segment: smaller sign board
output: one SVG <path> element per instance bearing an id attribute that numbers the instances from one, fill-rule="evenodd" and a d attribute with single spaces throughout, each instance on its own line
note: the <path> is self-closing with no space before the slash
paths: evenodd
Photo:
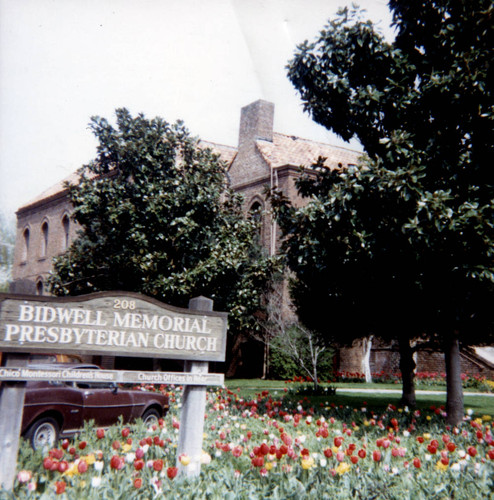
<path id="1" fill-rule="evenodd" d="M 45 380 L 67 382 L 113 383 L 156 384 L 181 385 L 191 385 L 204 386 L 209 385 L 220 386 L 224 385 L 224 374 L 217 373 L 159 372 L 111 370 L 89 369 L 24 367 L 0 367 L 0 381 L 41 381 Z"/>

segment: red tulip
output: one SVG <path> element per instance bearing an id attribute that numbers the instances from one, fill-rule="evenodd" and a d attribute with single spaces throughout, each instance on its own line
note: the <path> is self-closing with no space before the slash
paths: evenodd
<path id="1" fill-rule="evenodd" d="M 431 443 L 427 446 L 427 451 L 428 449 L 429 453 L 434 454 L 437 452 L 437 447 L 435 446 Z"/>
<path id="2" fill-rule="evenodd" d="M 373 460 L 377 462 L 380 461 L 382 456 L 380 451 L 378 450 L 374 450 L 373 453 Z"/>
<path id="3" fill-rule="evenodd" d="M 178 472 L 178 468 L 176 467 L 169 467 L 167 470 L 167 475 L 169 479 L 171 479 L 175 478 Z"/>
<path id="4" fill-rule="evenodd" d="M 56 481 L 55 484 L 55 488 L 56 494 L 61 494 L 65 492 L 66 487 L 66 483 L 63 481 Z"/>
<path id="5" fill-rule="evenodd" d="M 123 469 L 124 465 L 125 467 L 125 462 L 123 458 L 117 455 L 113 455 L 110 461 L 110 465 L 112 469 L 119 470 Z"/>
<path id="6" fill-rule="evenodd" d="M 53 449 L 49 451 L 49 456 L 58 460 L 60 460 L 63 456 L 65 451 L 57 449 Z"/>
<path id="7" fill-rule="evenodd" d="M 159 472 L 160 471 L 163 469 L 164 463 L 162 459 L 158 459 L 153 462 L 153 468 L 154 470 Z"/>
<path id="8" fill-rule="evenodd" d="M 79 473 L 82 474 L 88 471 L 88 466 L 85 460 L 80 460 L 77 468 Z"/>
<path id="9" fill-rule="evenodd" d="M 53 461 L 51 458 L 47 457 L 43 459 L 43 465 L 44 469 L 49 470 L 51 470 L 52 464 L 53 466 Z"/>
<path id="10" fill-rule="evenodd" d="M 65 473 L 63 472 L 67 471 L 67 470 L 69 466 L 67 461 L 63 460 L 58 463 L 58 471 L 61 473 Z"/>

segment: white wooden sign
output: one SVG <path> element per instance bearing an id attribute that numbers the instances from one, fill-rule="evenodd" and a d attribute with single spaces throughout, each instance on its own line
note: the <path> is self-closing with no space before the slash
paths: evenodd
<path id="1" fill-rule="evenodd" d="M 227 314 L 211 311 L 203 312 L 169 306 L 145 296 L 128 292 L 103 292 L 72 298 L 41 297 L 35 296 L 19 296 L 0 294 L 0 351 L 9 352 L 72 353 L 94 355 L 131 356 L 202 361 L 224 361 L 226 348 Z"/>
<path id="2" fill-rule="evenodd" d="M 182 475 L 198 475 L 200 470 L 207 385 L 223 385 L 224 375 L 208 373 L 208 361 L 225 361 L 226 345 L 227 313 L 212 312 L 213 302 L 203 296 L 190 300 L 188 309 L 172 307 L 145 296 L 127 292 L 103 292 L 72 298 L 61 298 L 0 294 L 0 348 L 7 360 L 0 369 L 1 390 L 0 400 L 0 487 L 11 490 L 14 483 L 26 382 L 30 380 L 52 380 L 184 385 L 181 415 L 181 423 L 176 463 Z M 55 353 L 64 353 L 180 359 L 185 361 L 185 373 L 128 371 L 81 369 L 77 370 L 30 367 L 28 363 L 29 353 Z M 183 452 L 190 456 L 190 466 L 184 468 L 178 460 Z"/>

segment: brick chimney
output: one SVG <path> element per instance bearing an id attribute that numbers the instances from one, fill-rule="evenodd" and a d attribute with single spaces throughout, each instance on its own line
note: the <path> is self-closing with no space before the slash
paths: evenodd
<path id="1" fill-rule="evenodd" d="M 273 138 L 274 104 L 270 102 L 262 100 L 257 100 L 241 109 L 241 115 L 239 135 L 239 152 L 244 147 L 250 145 L 257 140 L 266 140 L 272 142 Z"/>
<path id="2" fill-rule="evenodd" d="M 231 185 L 235 189 L 239 186 L 270 175 L 270 167 L 263 158 L 258 149 L 256 143 L 259 140 L 273 141 L 274 104 L 270 102 L 262 100 L 258 100 L 246 106 L 241 109 L 239 136 L 238 152 L 230 168 L 228 173 Z"/>

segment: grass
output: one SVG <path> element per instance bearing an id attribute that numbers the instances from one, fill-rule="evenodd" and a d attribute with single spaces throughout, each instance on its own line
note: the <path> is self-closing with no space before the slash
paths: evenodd
<path id="1" fill-rule="evenodd" d="M 388 384 L 378 383 L 374 384 L 358 383 L 338 383 L 331 385 L 337 389 L 336 394 L 332 396 L 310 396 L 311 404 L 316 407 L 329 405 L 344 406 L 359 408 L 364 406 L 364 401 L 367 408 L 378 409 L 386 408 L 390 404 L 399 407 L 401 393 L 384 393 L 379 391 L 388 389 L 401 390 L 401 384 Z M 270 391 L 274 397 L 286 388 L 295 389 L 297 384 L 285 384 L 284 381 L 274 380 L 248 379 L 232 379 L 226 381 L 226 387 L 232 391 L 240 390 L 239 394 L 245 398 L 252 398 L 258 393 L 265 390 Z M 494 396 L 484 395 L 478 395 L 464 395 L 464 405 L 466 410 L 471 408 L 476 416 L 487 415 L 494 417 Z M 439 407 L 446 404 L 446 394 L 422 394 L 416 394 L 417 408 L 428 408 L 432 406 Z M 430 391 L 445 391 L 445 387 L 438 385 L 418 389 Z M 362 392 L 345 393 L 344 390 L 349 388 L 356 389 L 362 389 Z M 291 394 L 287 396 L 300 399 L 304 397 Z M 464 392 L 476 392 L 469 389 Z M 325 387 L 329 384 L 321 384 Z M 338 392 L 338 388 L 343 389 Z"/>

